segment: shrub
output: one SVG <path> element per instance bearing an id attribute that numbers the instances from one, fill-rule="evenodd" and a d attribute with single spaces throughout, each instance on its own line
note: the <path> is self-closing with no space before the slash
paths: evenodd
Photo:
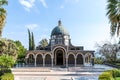
<path id="1" fill-rule="evenodd" d="M 5 74 L 1 76 L 1 80 L 14 80 L 14 75 L 11 73 L 5 73 Z"/>
<path id="2" fill-rule="evenodd" d="M 120 80 L 120 77 L 116 77 L 115 80 Z"/>
<path id="3" fill-rule="evenodd" d="M 12 72 L 11 69 L 5 68 L 3 68 L 0 70 L 5 72 L 3 73 L 11 73 Z"/>
<path id="4" fill-rule="evenodd" d="M 0 77 L 2 74 L 2 72 L 0 68 Z"/>
<path id="5" fill-rule="evenodd" d="M 5 54 L 4 54 L 0 56 L 0 67 L 3 68 L 11 68 L 14 64 L 15 62 L 13 57 Z"/>
<path id="6" fill-rule="evenodd" d="M 1 76 L 5 73 L 11 73 L 12 71 L 10 69 L 6 68 L 1 68 L 0 71 L 0 76 Z"/>
<path id="7" fill-rule="evenodd" d="M 99 76 L 99 80 L 120 80 L 120 70 L 118 69 L 114 69 L 112 70 L 108 70 L 104 72 Z"/>
<path id="8" fill-rule="evenodd" d="M 120 63 L 116 63 L 117 66 L 120 66 Z"/>
<path id="9" fill-rule="evenodd" d="M 112 72 L 113 77 L 115 78 L 116 77 L 120 77 L 120 70 L 116 69 L 113 69 Z"/>
<path id="10" fill-rule="evenodd" d="M 114 80 L 111 73 L 109 72 L 105 72 L 103 73 L 99 76 L 99 80 Z"/>
<path id="11" fill-rule="evenodd" d="M 96 59 L 94 63 L 97 64 L 103 64 L 103 61 L 102 60 L 98 60 Z"/>

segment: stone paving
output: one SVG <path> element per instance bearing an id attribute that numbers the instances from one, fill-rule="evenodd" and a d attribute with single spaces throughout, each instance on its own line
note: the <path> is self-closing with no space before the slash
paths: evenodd
<path id="1" fill-rule="evenodd" d="M 15 80 L 98 80 L 98 76 L 104 71 L 107 70 L 112 69 L 114 68 L 104 65 L 95 65 L 94 67 L 90 66 L 80 67 L 70 67 L 66 68 L 54 67 L 53 68 L 49 67 L 36 67 L 32 68 L 34 67 L 30 68 L 31 67 L 27 68 L 13 68 L 12 71 L 15 77 Z"/>
<path id="2" fill-rule="evenodd" d="M 20 77 L 16 77 L 15 80 L 98 80 L 98 76 L 81 76 L 77 77 L 79 76 L 74 77 L 68 76 L 67 77 L 63 76 L 50 76 L 44 77 L 36 76 L 32 77 L 30 76 L 22 76 Z"/>

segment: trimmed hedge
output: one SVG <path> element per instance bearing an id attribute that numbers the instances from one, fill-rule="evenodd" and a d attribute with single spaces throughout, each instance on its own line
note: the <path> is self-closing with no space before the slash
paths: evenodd
<path id="1" fill-rule="evenodd" d="M 102 73 L 99 77 L 99 80 L 114 80 L 111 73 L 107 72 Z"/>
<path id="2" fill-rule="evenodd" d="M 11 73 L 4 73 L 6 74 L 2 75 L 0 80 L 14 80 L 14 75 Z"/>
<path id="3" fill-rule="evenodd" d="M 116 69 L 112 69 L 114 70 L 108 70 L 104 72 L 99 76 L 99 80 L 120 80 L 120 70 Z"/>

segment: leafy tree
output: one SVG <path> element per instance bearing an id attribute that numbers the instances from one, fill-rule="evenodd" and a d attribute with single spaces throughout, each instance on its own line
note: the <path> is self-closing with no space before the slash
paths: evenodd
<path id="1" fill-rule="evenodd" d="M 120 30 L 120 0 L 107 0 L 107 4 L 108 2 L 107 7 L 107 15 L 110 21 L 111 27 L 111 35 L 114 36 L 117 32 L 117 36 L 119 36 Z"/>
<path id="2" fill-rule="evenodd" d="M 1 67 L 0 72 L 0 76 L 3 75 L 4 75 L 4 73 L 10 72 L 12 71 L 8 68 L 10 68 L 15 64 L 15 60 L 14 60 L 13 56 L 10 56 L 6 54 L 4 54 L 0 56 L 0 69 Z"/>
<path id="3" fill-rule="evenodd" d="M 5 68 L 11 68 L 15 63 L 14 58 L 11 56 L 4 54 L 0 56 L 0 67 Z"/>
<path id="4" fill-rule="evenodd" d="M 48 45 L 48 41 L 45 37 L 45 39 L 43 39 L 39 42 L 41 46 L 42 47 L 46 47 Z"/>
<path id="5" fill-rule="evenodd" d="M 8 4 L 8 1 L 6 0 L 0 0 L 0 38 L 2 35 L 2 31 L 5 23 L 6 17 L 7 12 L 6 11 L 4 7 L 3 9 L 3 6 Z"/>
<path id="6" fill-rule="evenodd" d="M 27 51 L 21 43 L 20 41 L 15 41 L 15 43 L 18 49 L 18 54 L 17 52 L 18 56 L 18 60 L 22 61 L 23 62 L 26 54 L 26 50 Z"/>
<path id="7" fill-rule="evenodd" d="M 16 45 L 13 40 L 6 39 L 0 38 L 0 54 L 3 55 L 1 54 L 6 54 L 14 57 L 14 60 L 18 59 L 17 58 L 18 49 Z"/>
<path id="8" fill-rule="evenodd" d="M 48 44 L 48 40 L 46 38 L 42 39 L 39 43 L 39 45 L 35 48 L 38 49 L 41 47 L 46 47 Z"/>
<path id="9" fill-rule="evenodd" d="M 116 44 L 106 43 L 101 46 L 99 46 L 99 53 L 100 53 L 104 56 L 106 56 L 104 57 L 108 60 L 112 60 L 115 61 L 116 59 L 116 53 L 117 53 L 119 49 L 119 45 Z"/>

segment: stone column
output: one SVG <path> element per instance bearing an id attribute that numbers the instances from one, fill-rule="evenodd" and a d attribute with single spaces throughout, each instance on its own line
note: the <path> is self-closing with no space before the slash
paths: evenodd
<path id="1" fill-rule="evenodd" d="M 75 59 L 75 68 L 76 66 L 76 57 Z"/>
<path id="2" fill-rule="evenodd" d="M 25 64 L 28 64 L 28 58 L 25 58 Z"/>
<path id="3" fill-rule="evenodd" d="M 34 57 L 34 65 L 36 68 L 36 57 Z"/>
<path id="4" fill-rule="evenodd" d="M 52 62 L 52 68 L 53 66 L 53 57 L 51 58 Z"/>
<path id="5" fill-rule="evenodd" d="M 66 56 L 66 67 L 68 67 L 68 58 Z"/>
<path id="6" fill-rule="evenodd" d="M 83 56 L 83 66 L 85 66 L 85 56 Z"/>
<path id="7" fill-rule="evenodd" d="M 43 57 L 43 68 L 45 65 L 45 57 Z"/>

